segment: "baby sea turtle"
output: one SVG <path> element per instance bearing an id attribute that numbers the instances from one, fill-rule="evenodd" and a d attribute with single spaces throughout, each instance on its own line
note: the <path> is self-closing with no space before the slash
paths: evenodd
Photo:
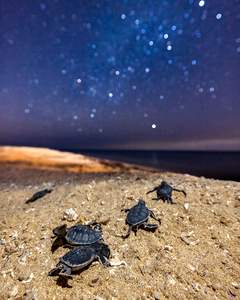
<path id="1" fill-rule="evenodd" d="M 51 193 L 52 190 L 50 189 L 46 189 L 41 191 L 40 191 L 34 194 L 30 199 L 25 202 L 26 203 L 34 202 L 35 201 L 40 198 L 41 198 L 47 194 L 47 193 Z"/>
<path id="2" fill-rule="evenodd" d="M 127 233 L 123 238 L 126 238 L 130 233 L 134 226 L 138 231 L 138 226 L 141 225 L 143 225 L 150 229 L 155 228 L 159 225 L 155 224 L 149 224 L 145 222 L 148 219 L 149 215 L 153 218 L 158 221 L 153 212 L 146 207 L 145 202 L 146 201 L 140 200 L 137 205 L 134 206 L 130 209 L 123 209 L 121 210 L 126 212 L 129 211 L 127 215 L 126 221 L 129 225 L 129 229 Z"/>
<path id="3" fill-rule="evenodd" d="M 185 191 L 181 190 L 180 190 L 173 188 L 164 181 L 162 181 L 160 185 L 156 187 L 152 190 L 146 193 L 148 194 L 155 191 L 157 192 L 157 198 L 152 198 L 152 200 L 160 200 L 160 199 L 164 201 L 165 203 L 166 199 L 168 203 L 173 204 L 178 204 L 174 202 L 173 203 L 171 196 L 173 191 L 182 192 L 186 197 L 186 195 Z"/>
<path id="4" fill-rule="evenodd" d="M 62 257 L 61 257 L 59 262 L 56 267 L 49 272 L 47 276 L 56 276 L 58 275 L 68 279 L 73 279 L 73 276 L 71 274 L 72 271 L 80 270 L 92 262 L 96 258 L 99 260 L 103 267 L 108 267 L 109 265 L 105 258 L 109 258 L 110 254 L 110 250 L 107 244 L 97 242 L 91 245 L 76 247 L 68 252 Z"/>
<path id="5" fill-rule="evenodd" d="M 92 244 L 102 239 L 102 229 L 100 225 L 98 224 L 92 229 L 89 227 L 82 225 L 78 225 L 67 228 L 66 224 L 59 226 L 54 229 L 53 230 L 54 235 L 61 237 L 63 237 L 69 244 L 74 246 L 81 245 L 87 245 Z"/>

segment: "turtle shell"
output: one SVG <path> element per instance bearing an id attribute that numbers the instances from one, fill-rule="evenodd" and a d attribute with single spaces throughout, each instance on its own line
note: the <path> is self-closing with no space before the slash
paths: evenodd
<path id="1" fill-rule="evenodd" d="M 172 192 L 172 190 L 173 190 L 171 186 L 169 185 L 164 181 L 162 181 L 161 185 L 159 185 L 157 189 L 159 193 L 163 195 L 164 196 L 170 196 Z"/>
<path id="2" fill-rule="evenodd" d="M 102 239 L 101 233 L 90 228 L 86 226 L 82 225 L 76 225 L 78 226 L 73 226 L 69 228 L 65 238 L 69 244 L 76 245 L 87 245 L 92 244 Z"/>
<path id="3" fill-rule="evenodd" d="M 127 215 L 127 219 L 126 219 L 128 223 L 132 225 L 136 225 L 141 223 L 145 221 L 146 221 L 150 214 L 148 209 L 145 205 L 145 201 L 140 200 L 138 204 L 131 208 Z"/>
<path id="4" fill-rule="evenodd" d="M 92 262 L 96 257 L 96 255 L 93 250 L 91 246 L 86 246 L 84 247 L 77 247 L 68 252 L 62 257 L 60 259 L 60 264 L 63 263 L 70 267 L 74 272 L 74 270 L 78 270 L 82 268 Z"/>
<path id="5" fill-rule="evenodd" d="M 110 250 L 107 244 L 97 242 L 95 244 L 82 247 L 77 247 L 68 252 L 62 257 L 61 256 L 59 264 L 63 263 L 64 264 L 70 267 L 71 267 L 72 271 L 81 269 L 90 263 L 96 258 L 100 255 L 99 254 L 109 257 L 110 253 Z"/>

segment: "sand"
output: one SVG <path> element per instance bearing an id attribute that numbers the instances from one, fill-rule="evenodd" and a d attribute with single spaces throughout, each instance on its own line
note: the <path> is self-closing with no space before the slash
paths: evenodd
<path id="1" fill-rule="evenodd" d="M 240 299 L 240 183 L 200 178 L 188 175 L 147 171 L 91 173 L 62 172 L 19 167 L 2 163 L 0 167 L 0 278 L 1 284 L 0 299 L 91 299 L 136 299 Z M 59 260 L 69 249 L 61 247 L 52 248 L 55 239 L 52 232 L 53 228 L 66 223 L 69 228 L 74 224 L 96 220 L 102 224 L 104 242 L 108 244 L 111 250 L 111 261 L 122 263 L 105 269 L 97 261 L 82 270 L 74 272 L 74 279 L 66 281 L 58 277 L 48 277 L 48 272 L 55 267 Z M 145 230 L 143 226 L 135 233 L 131 232 L 129 238 L 123 239 L 121 235 L 126 234 L 128 227 L 125 223 L 126 213 L 121 211 L 122 208 L 130 208 L 138 203 L 140 199 L 144 200 L 148 208 L 152 210 L 156 216 L 162 218 L 161 225 L 154 231 Z M 175 188 L 186 191 L 187 197 L 183 193 L 173 192 L 173 199 L 177 205 L 150 200 L 157 195 L 145 193 L 161 183 L 163 179 Z M 51 193 L 29 204 L 24 203 L 35 193 L 46 188 L 52 189 Z M 63 212 L 71 208 L 79 215 L 76 221 L 69 222 L 61 219 Z M 155 219 L 149 218 L 148 223 L 156 223 Z"/>

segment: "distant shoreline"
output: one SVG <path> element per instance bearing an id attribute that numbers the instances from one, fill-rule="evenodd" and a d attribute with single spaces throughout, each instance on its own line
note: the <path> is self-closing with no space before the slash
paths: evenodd
<path id="1" fill-rule="evenodd" d="M 240 181 L 240 151 L 168 151 L 162 150 L 158 151 L 154 150 L 99 150 L 69 150 L 75 153 L 79 153 L 87 156 L 113 160 L 143 166 L 157 170 L 166 172 L 185 173 L 197 176 L 202 176 L 208 178 L 212 178 L 224 180 L 229 180 Z M 65 151 L 63 148 L 61 151 Z"/>

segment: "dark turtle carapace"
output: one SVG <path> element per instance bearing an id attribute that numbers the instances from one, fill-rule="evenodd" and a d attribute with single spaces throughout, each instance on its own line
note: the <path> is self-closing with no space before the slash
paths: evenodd
<path id="1" fill-rule="evenodd" d="M 156 228 L 159 226 L 156 224 L 149 224 L 145 222 L 148 219 L 149 215 L 153 218 L 158 221 L 153 212 L 146 207 L 145 202 L 146 201 L 140 200 L 137 205 L 134 206 L 130 209 L 122 209 L 122 211 L 128 212 L 126 220 L 126 223 L 130 224 L 129 225 L 129 229 L 127 233 L 123 238 L 126 238 L 130 233 L 133 228 L 135 228 L 137 231 L 139 225 L 143 225 L 148 228 L 151 229 Z"/>
<path id="2" fill-rule="evenodd" d="M 53 230 L 54 235 L 61 237 L 63 237 L 67 242 L 69 244 L 73 246 L 83 245 L 87 245 L 92 244 L 102 239 L 102 229 L 100 225 L 98 224 L 92 229 L 89 227 L 82 225 L 78 225 L 67 228 L 66 224 L 59 226 L 54 229 Z"/>
<path id="3" fill-rule="evenodd" d="M 157 198 L 152 198 L 152 200 L 160 200 L 160 199 L 164 201 L 165 203 L 166 199 L 168 203 L 172 204 L 176 204 L 176 203 L 172 201 L 171 194 L 172 196 L 172 191 L 182 192 L 185 196 L 187 196 L 186 195 L 185 191 L 181 190 L 180 190 L 173 188 L 164 181 L 162 181 L 160 185 L 155 187 L 153 190 L 147 192 L 147 194 L 148 194 L 155 191 L 157 192 Z"/>
<path id="4" fill-rule="evenodd" d="M 95 259 L 99 260 L 103 267 L 108 267 L 109 265 L 105 258 L 109 258 L 110 254 L 110 250 L 107 244 L 97 242 L 91 245 L 76 247 L 68 252 L 62 257 L 61 257 L 59 262 L 56 267 L 49 272 L 47 276 L 56 276 L 58 275 L 65 278 L 70 279 L 74 279 L 70 272 L 79 270 L 83 268 L 89 264 Z"/>
<path id="5" fill-rule="evenodd" d="M 52 190 L 50 189 L 47 189 L 40 191 L 36 193 L 29 199 L 24 203 L 28 203 L 33 202 L 40 198 L 44 197 L 47 193 L 51 193 Z"/>

